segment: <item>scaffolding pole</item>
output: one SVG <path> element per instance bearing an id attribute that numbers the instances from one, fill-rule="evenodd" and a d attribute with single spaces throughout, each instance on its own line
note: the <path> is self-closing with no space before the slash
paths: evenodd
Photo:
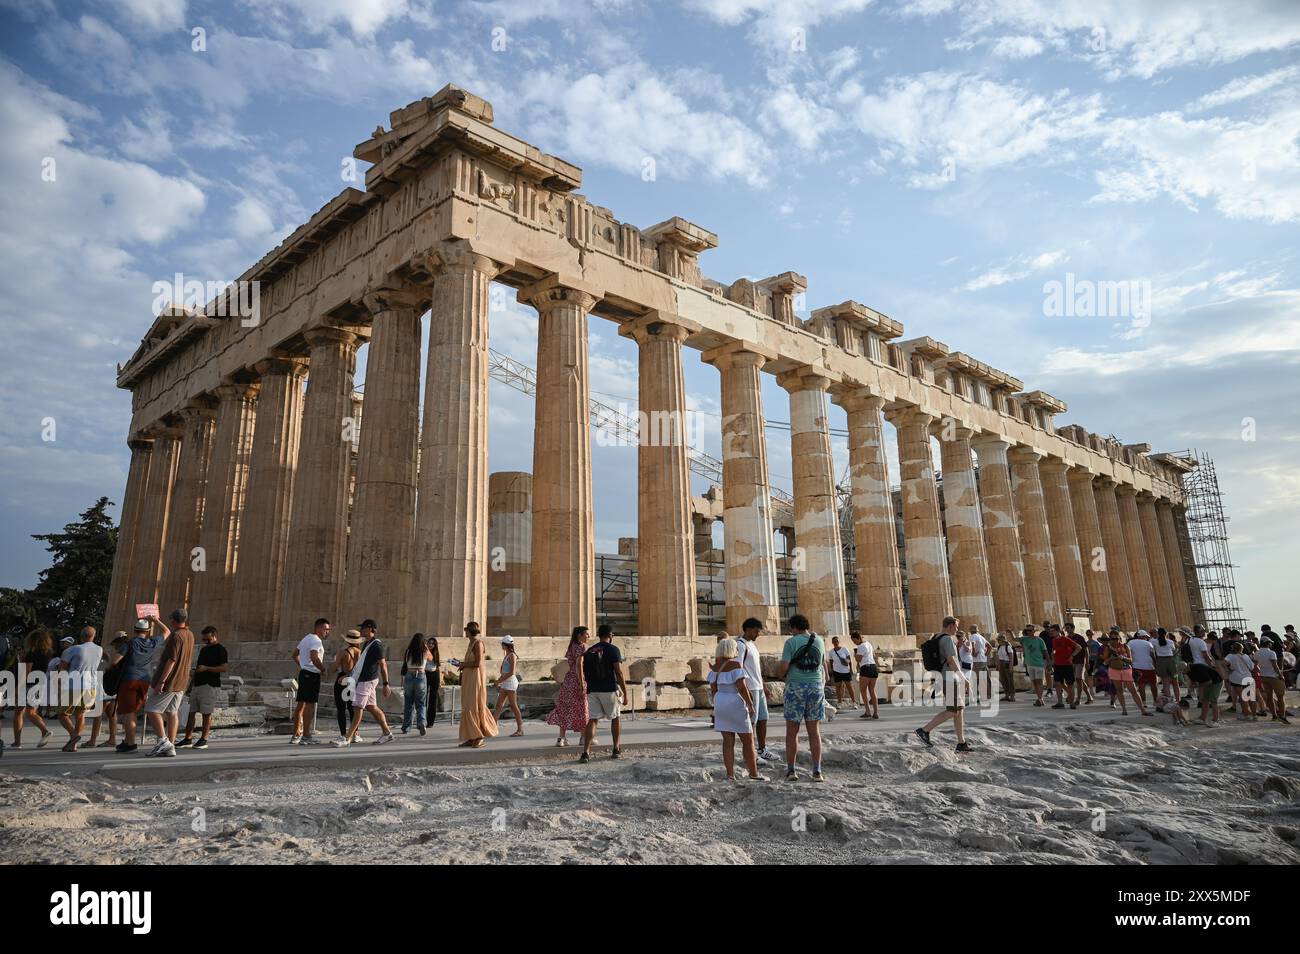
<path id="1" fill-rule="evenodd" d="M 1186 536 L 1180 543 L 1186 558 L 1190 560 L 1196 584 L 1191 594 L 1194 614 L 1207 629 L 1220 630 L 1224 628 L 1245 629 L 1247 621 L 1238 601 L 1234 575 L 1235 564 L 1231 560 L 1227 525 L 1230 519 L 1226 514 L 1213 460 L 1208 453 L 1192 449 L 1170 455 L 1190 461 L 1194 466 L 1183 478 Z"/>

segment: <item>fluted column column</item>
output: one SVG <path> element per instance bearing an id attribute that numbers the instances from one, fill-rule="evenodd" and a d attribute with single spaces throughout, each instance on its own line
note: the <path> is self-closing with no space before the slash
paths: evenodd
<path id="1" fill-rule="evenodd" d="M 485 621 L 487 611 L 488 577 L 488 322 L 490 283 L 499 271 L 498 264 L 458 243 L 447 242 L 440 246 L 432 296 L 420 458 L 411 618 L 413 627 L 442 636 L 459 635 L 469 620 Z"/>
<path id="2" fill-rule="evenodd" d="M 284 569 L 300 434 L 305 364 L 301 359 L 273 358 L 256 363 L 261 385 L 241 532 L 232 639 L 242 641 L 272 640 L 278 636 Z"/>
<path id="3" fill-rule="evenodd" d="M 1019 632 L 1030 620 L 1025 584 L 1025 572 L 1011 487 L 1010 467 L 1008 460 L 1009 443 L 994 434 L 981 434 L 971 441 L 979 460 L 979 484 L 985 548 L 998 628 Z"/>
<path id="4" fill-rule="evenodd" d="M 183 433 L 171 503 L 159 596 L 160 604 L 172 608 L 189 607 L 193 575 L 193 549 L 199 546 L 208 473 L 215 427 L 215 411 L 210 400 L 181 410 Z"/>
<path id="5" fill-rule="evenodd" d="M 1135 600 L 1134 583 L 1129 572 L 1128 549 L 1122 525 L 1115 482 L 1110 477 L 1099 477 L 1094 483 L 1094 494 L 1099 516 L 1104 548 L 1104 561 L 1115 607 L 1116 622 L 1124 631 L 1133 632 L 1138 628 L 1138 614 Z"/>
<path id="6" fill-rule="evenodd" d="M 1084 582 L 1094 629 L 1107 629 L 1118 621 L 1105 560 L 1105 548 L 1093 485 L 1093 475 L 1082 468 L 1072 468 L 1067 475 L 1068 486 L 1081 559 Z"/>
<path id="7" fill-rule="evenodd" d="M 349 623 L 371 616 L 390 634 L 409 635 L 409 608 L 414 544 L 419 413 L 422 299 L 411 289 L 385 289 L 366 295 L 366 304 L 373 318 L 367 359 L 364 408 L 356 470 L 342 615 Z"/>
<path id="8" fill-rule="evenodd" d="M 309 363 L 289 530 L 290 545 L 285 558 L 279 626 L 280 639 L 298 638 L 322 615 L 338 626 L 355 625 L 339 618 L 346 563 L 348 491 L 353 427 L 352 403 L 358 336 L 348 331 L 332 327 L 317 327 L 303 333 L 309 348 Z"/>
<path id="9" fill-rule="evenodd" d="M 132 595 L 135 541 L 139 533 L 150 468 L 150 462 L 154 443 L 152 439 L 132 439 L 127 442 L 131 452 L 131 457 L 118 525 L 118 538 L 114 557 L 112 575 L 103 628 L 105 635 L 122 630 L 130 631 L 134 620 L 134 600 Z"/>
<path id="10" fill-rule="evenodd" d="M 1089 605 L 1085 583 L 1080 549 L 1067 476 L 1069 466 L 1062 459 L 1046 458 L 1040 462 L 1039 469 L 1048 524 L 1061 613 L 1066 617 L 1071 609 L 1095 609 Z"/>
<path id="11" fill-rule="evenodd" d="M 632 323 L 622 331 L 639 343 L 639 387 L 640 433 L 638 451 L 638 635 L 694 639 L 698 632 L 686 422 L 687 413 L 681 350 L 689 329 L 651 316 Z"/>
<path id="12" fill-rule="evenodd" d="M 1024 563 L 1028 608 L 1035 624 L 1062 621 L 1063 609 L 1060 602 L 1051 545 L 1050 533 L 1039 470 L 1041 454 L 1027 447 L 1017 446 L 1008 455 L 1011 466 L 1011 478 L 1022 556 Z"/>
<path id="13" fill-rule="evenodd" d="M 1173 506 L 1168 499 L 1160 499 L 1155 502 L 1162 544 L 1166 557 L 1166 566 L 1170 579 L 1170 585 L 1175 614 L 1172 627 L 1195 625 L 1189 597 L 1186 576 L 1186 570 L 1179 545 Z M 1165 623 L 1166 628 L 1172 628 L 1169 624 Z"/>
<path id="14" fill-rule="evenodd" d="M 1167 628 L 1175 628 L 1177 615 L 1166 560 L 1154 495 L 1143 491 L 1136 499 L 1145 548 L 1145 558 L 1151 576 L 1156 613 L 1152 621 Z"/>
<path id="15" fill-rule="evenodd" d="M 739 633 L 744 619 L 752 617 L 762 622 L 765 633 L 780 633 L 779 610 L 767 452 L 761 386 L 761 370 L 766 360 L 763 355 L 733 347 L 701 356 L 719 369 L 721 388 L 726 619 L 727 632 Z"/>
<path id="16" fill-rule="evenodd" d="M 588 313 L 598 299 L 588 292 L 565 286 L 552 278 L 520 291 L 519 298 L 536 308 L 539 315 L 533 475 L 533 529 L 529 619 L 531 636 L 565 636 L 574 625 L 595 625 L 595 563 L 589 404 Z"/>
<path id="17" fill-rule="evenodd" d="M 797 603 L 800 611 L 809 618 L 813 631 L 828 638 L 832 636 L 847 637 L 849 631 L 834 466 L 831 452 L 826 398 L 829 379 L 804 370 L 795 370 L 779 376 L 778 381 L 790 394 L 791 442 L 797 547 L 802 551 L 802 569 L 797 570 Z"/>
<path id="18" fill-rule="evenodd" d="M 529 627 L 528 615 L 532 542 L 532 475 L 525 472 L 497 472 L 489 475 L 489 533 L 488 537 L 489 581 L 487 612 L 487 628 L 489 633 L 512 634 L 527 634 Z"/>
<path id="19" fill-rule="evenodd" d="M 164 545 L 166 541 L 172 491 L 176 472 L 181 432 L 178 428 L 161 428 L 153 430 L 154 447 L 150 457 L 150 469 L 138 532 L 133 547 L 133 570 L 131 576 L 132 602 L 157 603 L 159 596 Z M 159 606 L 160 612 L 165 613 L 176 608 Z"/>
<path id="20" fill-rule="evenodd" d="M 982 632 L 995 633 L 996 615 L 983 536 L 982 518 L 971 446 L 972 430 L 963 426 L 940 434 L 941 469 L 943 478 L 944 521 L 954 612 L 965 623 L 976 623 Z"/>
<path id="21" fill-rule="evenodd" d="M 200 530 L 201 564 L 194 574 L 191 598 L 192 614 L 197 622 L 218 626 L 223 639 L 231 635 L 234 604 L 234 577 L 238 564 L 238 546 L 252 442 L 256 423 L 256 404 L 259 387 L 256 383 L 233 383 L 219 386 L 214 390 L 218 400 L 216 427 L 205 495 L 204 520 Z"/>
<path id="22" fill-rule="evenodd" d="M 1136 614 L 1135 629 L 1154 625 L 1157 612 L 1151 573 L 1146 557 L 1146 547 L 1136 500 L 1137 488 L 1127 484 L 1117 484 L 1116 491 L 1120 523 L 1124 535 L 1129 576 L 1132 581 Z"/>
<path id="23" fill-rule="evenodd" d="M 908 585 L 908 615 L 911 633 L 937 632 L 945 616 L 953 615 L 946 556 L 930 440 L 930 427 L 934 418 L 918 408 L 908 407 L 888 411 L 886 416 L 896 428 L 899 454 L 904 533 L 904 547 Z"/>
<path id="24" fill-rule="evenodd" d="M 849 438 L 850 472 L 860 625 L 863 632 L 872 635 L 905 635 L 906 628 L 894 509 L 891 495 L 882 420 L 883 398 L 858 390 L 850 393 L 838 392 L 833 399 L 847 411 Z"/>

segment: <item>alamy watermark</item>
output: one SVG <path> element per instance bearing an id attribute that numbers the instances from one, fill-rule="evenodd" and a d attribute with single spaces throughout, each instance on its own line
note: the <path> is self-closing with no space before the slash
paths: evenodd
<path id="1" fill-rule="evenodd" d="M 162 280 L 152 283 L 152 313 L 156 318 L 170 305 L 203 312 L 207 317 L 239 317 L 242 327 L 257 327 L 260 323 L 260 280 L 206 281 L 186 277 L 178 271 L 171 281 Z"/>
<path id="2" fill-rule="evenodd" d="M 1150 323 L 1152 300 L 1151 284 L 1149 280 L 1097 281 L 1076 278 L 1075 273 L 1067 272 L 1064 281 L 1050 280 L 1043 284 L 1043 312 L 1046 317 L 1076 317 L 1131 318 L 1135 327 L 1145 327 Z"/>

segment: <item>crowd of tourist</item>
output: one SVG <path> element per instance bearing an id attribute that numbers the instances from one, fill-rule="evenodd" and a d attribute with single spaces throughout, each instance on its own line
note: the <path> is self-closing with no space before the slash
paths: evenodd
<path id="1" fill-rule="evenodd" d="M 990 637 L 950 616 L 920 648 L 927 679 L 911 696 L 939 709 L 914 735 L 932 747 L 932 733 L 952 721 L 957 753 L 969 753 L 963 713 L 968 706 L 1017 702 L 1021 677 L 1037 708 L 1073 709 L 1105 702 L 1126 717 L 1131 705 L 1144 717 L 1166 713 L 1179 725 L 1213 727 L 1227 710 L 1242 720 L 1290 723 L 1284 692 L 1295 685 L 1300 642 L 1291 624 L 1283 632 L 1191 629 L 1087 630 L 1050 622 Z M 120 632 L 104 647 L 91 626 L 56 643 L 48 630 L 0 637 L 0 674 L 46 674 L 48 689 L 13 702 L 0 693 L 0 714 L 13 707 L 12 747 L 20 748 L 25 723 L 40 731 L 39 749 L 55 735 L 47 720 L 57 718 L 68 735 L 63 752 L 104 746 L 124 755 L 139 751 L 141 713 L 156 740 L 146 755 L 173 758 L 182 747 L 207 748 L 230 657 L 215 626 L 205 626 L 196 642 L 185 610 L 177 609 L 166 624 L 156 616 L 136 621 L 132 635 Z M 877 651 L 860 632 L 825 643 L 796 612 L 776 666 L 785 725 L 785 778 L 795 781 L 801 728 L 806 733 L 813 781 L 823 781 L 821 723 L 844 709 L 862 708 L 861 719 L 879 720 Z M 374 618 L 348 630 L 333 655 L 326 651 L 333 624 L 321 617 L 289 653 L 296 667 L 290 745 L 321 744 L 315 721 L 324 679 L 330 678 L 338 729 L 334 747 L 361 743 L 361 726 L 368 715 L 380 732 L 373 745 L 396 738 L 382 704 L 392 693 L 389 666 Z M 728 778 L 736 778 L 736 741 L 747 778 L 767 782 L 760 768 L 779 759 L 767 746 L 768 701 L 758 644 L 764 624 L 751 617 L 737 638 L 721 633 L 705 677 Z M 565 655 L 565 671 L 546 723 L 557 728 L 556 746 L 568 746 L 570 732 L 581 736 L 580 763 L 590 762 L 600 721 L 610 722 L 612 759 L 621 757 L 620 713 L 632 699 L 611 626 L 601 625 L 592 644 L 587 626 L 574 627 Z M 526 726 L 519 703 L 520 660 L 511 635 L 501 637 L 494 709 L 488 705 L 488 653 L 479 623 L 468 622 L 464 658 L 445 661 L 459 674 L 459 746 L 478 749 L 499 733 L 498 721 L 508 709 L 521 737 Z M 414 633 L 403 651 L 400 675 L 403 691 L 401 733 L 425 735 L 438 716 L 443 662 L 437 637 Z M 181 712 L 189 709 L 182 735 Z"/>

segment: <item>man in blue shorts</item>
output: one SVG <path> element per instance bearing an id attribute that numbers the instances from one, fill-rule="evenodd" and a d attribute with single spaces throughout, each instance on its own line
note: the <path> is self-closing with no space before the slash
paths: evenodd
<path id="1" fill-rule="evenodd" d="M 809 631 L 809 620 L 799 613 L 788 619 L 792 634 L 785 642 L 779 674 L 785 681 L 783 708 L 786 725 L 787 782 L 797 780 L 796 763 L 799 726 L 801 722 L 807 726 L 810 752 L 813 765 L 812 779 L 817 782 L 824 781 L 821 768 L 821 743 L 819 723 L 825 716 L 825 678 L 823 668 L 826 648 L 821 637 Z"/>

